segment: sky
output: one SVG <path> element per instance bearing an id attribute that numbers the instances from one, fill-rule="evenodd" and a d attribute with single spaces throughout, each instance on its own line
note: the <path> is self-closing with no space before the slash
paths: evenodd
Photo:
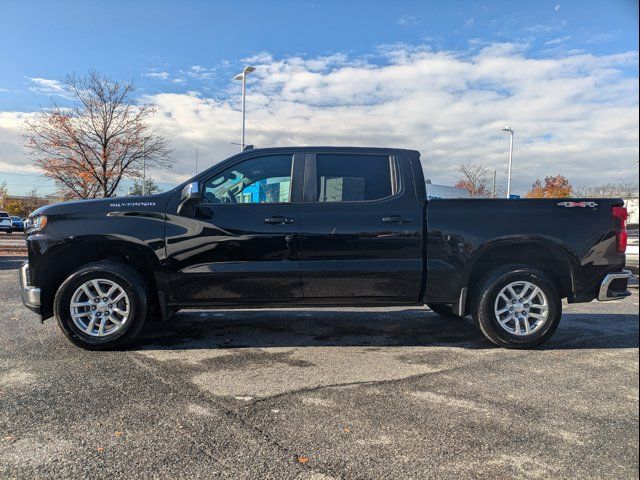
<path id="1" fill-rule="evenodd" d="M 169 135 L 176 154 L 174 170 L 149 172 L 165 188 L 194 175 L 196 147 L 200 171 L 237 152 L 241 134 L 240 83 L 232 79 L 246 64 L 257 68 L 247 79 L 247 142 L 258 147 L 297 145 L 348 145 L 400 147 L 420 150 L 425 174 L 434 183 L 455 184 L 458 164 L 470 160 L 496 171 L 499 185 L 506 184 L 508 137 L 500 128 L 509 124 L 515 131 L 513 192 L 524 195 L 536 178 L 562 173 L 575 185 L 638 181 L 638 2 L 633 0 L 528 2 L 500 1 L 263 1 L 1 1 L 0 6 L 0 183 L 6 182 L 11 193 L 21 194 L 36 186 L 41 194 L 53 192 L 53 185 L 38 174 L 24 148 L 20 130 L 24 120 L 53 101 L 67 102 L 59 79 L 70 73 L 83 74 L 92 69 L 118 80 L 135 81 L 137 101 L 154 103 L 158 110 L 151 121 Z"/>

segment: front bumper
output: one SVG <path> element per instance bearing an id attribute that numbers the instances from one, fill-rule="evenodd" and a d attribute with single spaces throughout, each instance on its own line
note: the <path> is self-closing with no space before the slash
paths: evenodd
<path id="1" fill-rule="evenodd" d="M 20 289 L 22 300 L 25 306 L 31 310 L 39 314 L 41 305 L 40 298 L 40 288 L 35 287 L 30 285 L 29 272 L 29 265 L 27 261 L 19 268 L 19 277 Z"/>
<path id="2" fill-rule="evenodd" d="M 600 301 L 605 301 L 621 299 L 631 295 L 627 288 L 628 281 L 631 277 L 632 273 L 628 270 L 623 270 L 619 272 L 611 273 L 606 275 L 601 284 L 597 298 Z"/>

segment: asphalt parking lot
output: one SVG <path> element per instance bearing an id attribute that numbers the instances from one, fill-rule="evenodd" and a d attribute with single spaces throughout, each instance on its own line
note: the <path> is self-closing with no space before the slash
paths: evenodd
<path id="1" fill-rule="evenodd" d="M 491 347 L 469 321 L 444 320 L 424 308 L 267 310 L 259 311 L 180 312 L 173 321 L 149 327 L 139 345 L 121 352 L 85 352 L 68 343 L 51 320 L 42 325 L 19 302 L 15 270 L 21 258 L 0 256 L 0 478 L 288 478 L 311 479 L 350 478 L 638 478 L 638 289 L 626 301 L 568 305 L 556 336 L 542 348 L 531 351 L 511 351 Z"/>

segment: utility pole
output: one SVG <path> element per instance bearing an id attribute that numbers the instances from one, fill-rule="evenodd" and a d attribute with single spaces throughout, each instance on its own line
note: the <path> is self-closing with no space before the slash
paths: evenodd
<path id="1" fill-rule="evenodd" d="M 512 167 L 513 141 L 514 141 L 514 131 L 510 126 L 505 126 L 502 130 L 510 133 L 510 140 L 509 157 L 508 170 L 507 191 L 506 198 L 509 199 L 511 194 L 511 189 Z"/>
<path id="2" fill-rule="evenodd" d="M 196 176 L 198 173 L 198 146 L 196 146 L 195 153 L 195 170 Z"/>
<path id="3" fill-rule="evenodd" d="M 143 150 L 143 175 L 142 192 L 142 196 L 146 195 L 146 153 L 144 149 Z"/>

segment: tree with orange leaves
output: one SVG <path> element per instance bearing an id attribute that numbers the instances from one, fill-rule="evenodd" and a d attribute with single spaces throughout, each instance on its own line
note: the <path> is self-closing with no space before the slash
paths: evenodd
<path id="1" fill-rule="evenodd" d="M 87 77 L 67 76 L 63 83 L 72 104 L 62 106 L 52 101 L 52 105 L 24 123 L 24 133 L 27 147 L 34 158 L 34 163 L 45 176 L 54 180 L 61 196 L 65 198 L 83 198 L 110 197 L 116 195 L 122 178 L 140 178 L 143 162 L 149 167 L 170 168 L 172 151 L 168 144 L 167 138 L 149 124 L 149 118 L 154 112 L 154 106 L 146 104 L 136 104 L 131 97 L 134 87 L 133 83 L 121 83 L 92 71 Z"/>
<path id="2" fill-rule="evenodd" d="M 528 198 L 565 198 L 573 196 L 573 188 L 567 179 L 561 175 L 557 175 L 555 176 L 547 176 L 544 180 L 544 186 L 539 178 L 534 182 L 530 191 L 525 196 Z"/>
<path id="3" fill-rule="evenodd" d="M 488 197 L 490 193 L 488 186 L 489 178 L 489 170 L 481 164 L 474 163 L 470 161 L 465 161 L 458 166 L 458 171 L 460 176 L 454 188 L 460 188 L 469 191 L 472 197 Z"/>

